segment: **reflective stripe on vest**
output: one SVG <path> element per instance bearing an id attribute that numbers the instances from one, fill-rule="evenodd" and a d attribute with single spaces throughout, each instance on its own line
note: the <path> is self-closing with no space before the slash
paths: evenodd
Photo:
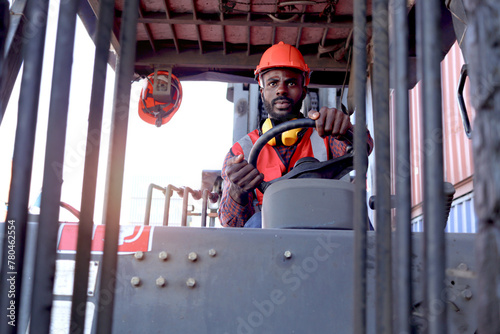
<path id="1" fill-rule="evenodd" d="M 320 137 L 316 130 L 314 130 L 310 137 L 310 139 L 314 156 L 314 157 L 320 161 L 327 161 L 328 159 L 328 153 L 327 149 L 328 145 L 324 138 Z"/>

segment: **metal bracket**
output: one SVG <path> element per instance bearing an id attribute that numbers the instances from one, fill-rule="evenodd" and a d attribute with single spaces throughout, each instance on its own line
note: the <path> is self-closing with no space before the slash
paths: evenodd
<path id="1" fill-rule="evenodd" d="M 464 89 L 466 80 L 468 75 L 467 68 L 467 64 L 463 64 L 461 71 L 459 81 L 457 89 L 457 97 L 459 105 L 459 110 L 462 120 L 465 132 L 468 139 L 472 139 L 472 131 L 463 94 Z"/>

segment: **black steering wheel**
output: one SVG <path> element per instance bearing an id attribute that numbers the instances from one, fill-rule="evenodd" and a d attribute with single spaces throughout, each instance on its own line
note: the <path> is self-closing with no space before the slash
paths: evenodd
<path id="1" fill-rule="evenodd" d="M 308 157 L 300 159 L 289 173 L 279 178 L 269 181 L 263 181 L 257 188 L 263 193 L 272 184 L 279 181 L 296 178 L 316 178 L 339 179 L 353 170 L 353 151 L 348 149 L 348 153 L 341 157 L 336 158 L 321 162 L 312 157 Z M 255 143 L 249 155 L 248 162 L 257 168 L 257 160 L 261 151 L 268 141 L 286 131 L 297 128 L 315 127 L 315 121 L 308 118 L 303 118 L 282 123 L 274 127 L 262 135 Z M 352 133 L 350 132 L 339 139 L 347 141 L 352 146 Z"/>

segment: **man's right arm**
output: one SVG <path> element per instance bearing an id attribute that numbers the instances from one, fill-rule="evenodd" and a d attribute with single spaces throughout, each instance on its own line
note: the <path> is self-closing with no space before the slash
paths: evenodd
<path id="1" fill-rule="evenodd" d="M 250 165 L 244 160 L 242 155 L 235 156 L 231 150 L 226 156 L 222 169 L 223 187 L 223 191 L 219 211 L 219 217 L 223 226 L 234 227 L 243 227 L 247 220 L 254 214 L 253 201 L 254 198 L 253 191 L 263 180 L 263 176 L 254 167 Z"/>

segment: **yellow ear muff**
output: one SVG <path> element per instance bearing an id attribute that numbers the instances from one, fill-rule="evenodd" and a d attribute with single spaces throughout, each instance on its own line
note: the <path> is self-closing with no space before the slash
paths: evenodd
<path id="1" fill-rule="evenodd" d="M 298 138 L 298 133 L 303 129 L 299 128 L 297 129 L 292 129 L 282 133 L 281 137 L 282 141 L 285 146 L 291 146 L 295 144 L 297 142 Z"/>
<path id="2" fill-rule="evenodd" d="M 298 133 L 303 129 L 299 128 L 297 129 L 293 129 L 286 131 L 281 134 L 281 142 L 286 146 L 291 146 L 295 144 L 297 142 L 298 138 Z M 268 131 L 272 128 L 273 128 L 273 121 L 269 118 L 264 121 L 264 122 L 262 126 L 262 133 L 266 133 Z M 276 138 L 271 138 L 273 139 L 269 140 L 267 144 L 273 146 L 277 145 L 276 140 Z"/>
<path id="3" fill-rule="evenodd" d="M 272 122 L 270 118 L 269 118 L 267 119 L 266 119 L 262 126 L 262 132 L 263 134 L 270 130 L 273 126 Z M 273 139 L 269 140 L 267 144 L 272 145 L 270 146 L 275 146 L 276 144 L 276 140 L 275 138 L 271 138 Z"/>

